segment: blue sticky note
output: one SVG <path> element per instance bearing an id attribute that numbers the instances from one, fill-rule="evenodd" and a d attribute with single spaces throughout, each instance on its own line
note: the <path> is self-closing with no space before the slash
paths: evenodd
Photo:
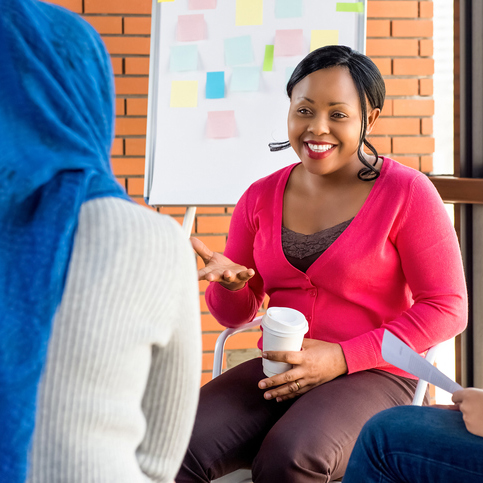
<path id="1" fill-rule="evenodd" d="M 247 35 L 247 36 L 234 37 L 225 39 L 224 43 L 225 55 L 225 64 L 228 66 L 236 66 L 253 62 L 253 51 L 251 39 L 251 36 Z"/>
<path id="2" fill-rule="evenodd" d="M 242 67 L 234 67 L 231 80 L 230 87 L 232 91 L 259 91 L 260 72 L 260 68 L 257 66 L 244 66 Z"/>
<path id="3" fill-rule="evenodd" d="M 198 64 L 198 50 L 197 45 L 182 45 L 180 46 L 172 46 L 170 49 L 170 71 L 173 72 L 188 71 L 192 71 L 197 70 Z"/>
<path id="4" fill-rule="evenodd" d="M 206 85 L 206 99 L 217 99 L 225 97 L 225 93 L 224 72 L 220 71 L 221 72 L 207 72 Z"/>
<path id="5" fill-rule="evenodd" d="M 275 18 L 285 18 L 302 17 L 302 0 L 276 0 L 275 9 Z"/>

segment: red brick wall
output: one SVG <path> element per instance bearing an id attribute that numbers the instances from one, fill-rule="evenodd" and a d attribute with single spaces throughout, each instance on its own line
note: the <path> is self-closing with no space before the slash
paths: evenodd
<path id="1" fill-rule="evenodd" d="M 404 164 L 426 172 L 431 171 L 434 142 L 432 135 L 432 117 L 435 109 L 432 97 L 434 64 L 432 59 L 433 5 L 430 0 L 368 0 L 367 53 L 379 67 L 386 81 L 387 99 L 382 115 L 371 137 L 371 141 L 380 153 L 390 156 Z M 117 116 L 116 137 L 112 152 L 112 163 L 115 174 L 133 198 L 143 206 L 143 182 L 149 65 L 151 0 L 50 0 L 80 14 L 100 32 L 111 54 L 116 82 L 117 97 L 116 102 Z M 198 208 L 194 229 L 195 234 L 215 251 L 223 251 L 232 208 Z M 200 299 L 203 334 L 203 382 L 209 381 L 216 337 L 222 329 L 207 310 L 203 294 L 207 283 L 200 282 Z M 254 332 L 237 335 L 228 344 L 230 349 L 254 347 L 259 336 Z M 157 211 L 172 215 L 181 222 L 184 208 L 161 208 Z"/>

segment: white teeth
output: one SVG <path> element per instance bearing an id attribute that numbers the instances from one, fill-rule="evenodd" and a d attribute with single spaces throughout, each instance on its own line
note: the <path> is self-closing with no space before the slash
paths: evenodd
<path id="1" fill-rule="evenodd" d="M 327 144 L 323 145 L 319 145 L 307 143 L 310 149 L 315 152 L 323 152 L 327 151 L 333 147 L 333 145 L 329 145 Z"/>

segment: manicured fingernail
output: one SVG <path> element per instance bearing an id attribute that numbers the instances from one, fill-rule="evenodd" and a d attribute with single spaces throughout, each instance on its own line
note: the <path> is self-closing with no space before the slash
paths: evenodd
<path id="1" fill-rule="evenodd" d="M 271 399 L 272 397 L 273 396 L 269 393 L 266 393 L 265 396 L 266 399 Z"/>
<path id="2" fill-rule="evenodd" d="M 267 384 L 264 382 L 260 382 L 259 385 L 260 388 L 262 389 L 267 387 Z"/>
<path id="3" fill-rule="evenodd" d="M 267 358 L 267 353 L 266 352 L 262 352 L 262 358 Z"/>

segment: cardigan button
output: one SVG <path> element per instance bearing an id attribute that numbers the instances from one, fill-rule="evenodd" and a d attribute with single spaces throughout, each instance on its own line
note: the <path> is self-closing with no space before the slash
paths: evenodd
<path id="1" fill-rule="evenodd" d="M 311 298 L 312 297 L 315 297 L 316 295 L 316 293 L 313 289 L 310 293 Z"/>

